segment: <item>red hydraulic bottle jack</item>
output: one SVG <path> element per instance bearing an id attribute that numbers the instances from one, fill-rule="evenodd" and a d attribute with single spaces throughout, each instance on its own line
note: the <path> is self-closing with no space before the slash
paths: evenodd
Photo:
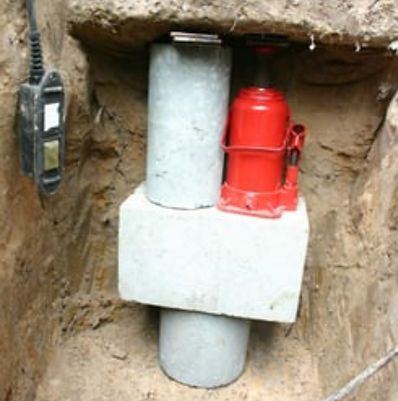
<path id="1" fill-rule="evenodd" d="M 223 211 L 250 215 L 267 218 L 275 218 L 280 217 L 283 211 L 292 211 L 297 208 L 298 198 L 298 184 L 299 162 L 304 142 L 305 132 L 304 125 L 291 122 L 289 108 L 282 93 L 274 88 L 253 86 L 241 89 L 232 104 L 222 143 L 222 147 L 228 156 L 226 170 L 226 180 L 221 189 L 221 197 L 217 206 Z M 256 50 L 268 56 L 272 51 L 269 47 Z"/>

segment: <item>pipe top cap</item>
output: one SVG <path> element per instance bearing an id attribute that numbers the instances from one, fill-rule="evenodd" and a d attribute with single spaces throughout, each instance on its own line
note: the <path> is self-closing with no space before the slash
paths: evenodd
<path id="1" fill-rule="evenodd" d="M 222 41 L 218 34 L 195 33 L 173 31 L 169 33 L 171 38 L 174 43 L 198 44 L 213 45 L 221 45 Z"/>

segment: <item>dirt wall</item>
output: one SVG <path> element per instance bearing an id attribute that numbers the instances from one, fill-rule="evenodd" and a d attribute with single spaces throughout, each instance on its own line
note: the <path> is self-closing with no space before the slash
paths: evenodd
<path id="1" fill-rule="evenodd" d="M 87 222 L 90 216 L 90 192 L 78 173 L 84 164 L 83 154 L 85 138 L 90 127 L 85 55 L 80 51 L 78 43 L 66 34 L 64 16 L 64 1 L 38 1 L 38 13 L 40 24 L 43 28 L 43 38 L 46 62 L 50 65 L 59 67 L 65 78 L 68 95 L 67 154 L 65 183 L 58 195 L 47 199 L 38 194 L 29 180 L 20 174 L 17 138 L 15 129 L 18 85 L 27 79 L 28 71 L 27 35 L 24 2 L 7 0 L 0 3 L 0 103 L 0 184 L 1 188 L 0 205 L 1 232 L 0 237 L 0 400 L 33 399 L 36 386 L 41 376 L 51 341 L 52 329 L 58 323 L 53 312 L 57 306 L 52 302 L 61 295 L 71 294 L 79 288 L 84 268 L 84 254 Z"/>

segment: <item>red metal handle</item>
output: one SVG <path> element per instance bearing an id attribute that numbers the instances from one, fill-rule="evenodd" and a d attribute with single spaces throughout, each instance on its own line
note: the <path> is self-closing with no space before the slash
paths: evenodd
<path id="1" fill-rule="evenodd" d="M 288 144 L 288 139 L 289 135 L 286 135 L 286 138 L 282 146 L 278 147 L 272 147 L 250 146 L 232 146 L 226 145 L 227 136 L 229 131 L 230 123 L 230 116 L 231 112 L 229 112 L 228 117 L 225 123 L 222 137 L 221 142 L 221 146 L 224 152 L 228 153 L 233 151 L 266 152 L 280 153 L 285 151 Z"/>
<path id="2" fill-rule="evenodd" d="M 295 149 L 301 152 L 302 149 L 304 145 L 304 141 L 306 132 L 306 127 L 302 124 L 293 123 L 289 129 L 289 140 L 288 149 L 291 150 Z"/>
<path id="3" fill-rule="evenodd" d="M 289 131 L 289 140 L 287 160 L 286 173 L 284 186 L 285 190 L 289 191 L 290 189 L 298 187 L 297 186 L 300 158 L 304 142 L 306 130 L 305 126 L 302 124 L 292 124 Z"/>

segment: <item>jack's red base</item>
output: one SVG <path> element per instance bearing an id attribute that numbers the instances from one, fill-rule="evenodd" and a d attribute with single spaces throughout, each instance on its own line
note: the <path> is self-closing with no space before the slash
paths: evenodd
<path id="1" fill-rule="evenodd" d="M 291 211 L 296 210 L 298 201 L 298 189 L 297 185 L 284 185 L 279 191 L 271 193 L 255 192 L 243 191 L 224 183 L 221 189 L 221 196 L 217 206 L 221 210 L 227 212 L 248 215 L 265 218 L 279 218 L 284 211 Z"/>

